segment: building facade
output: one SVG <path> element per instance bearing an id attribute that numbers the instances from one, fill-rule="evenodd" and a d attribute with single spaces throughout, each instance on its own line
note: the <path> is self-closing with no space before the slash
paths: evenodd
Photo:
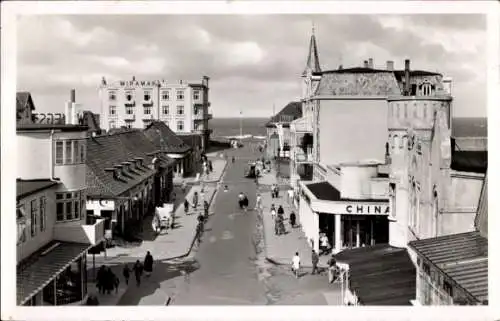
<path id="1" fill-rule="evenodd" d="M 456 302 L 450 294 L 444 300 L 431 301 L 423 288 L 431 283 L 426 281 L 430 262 L 422 263 L 426 254 L 419 245 L 436 239 L 463 239 L 465 232 L 473 244 L 477 238 L 476 223 L 487 165 L 486 138 L 452 138 L 453 121 L 451 87 L 451 80 L 437 73 L 410 69 L 410 60 L 405 61 L 405 70 L 394 70 L 394 62 L 388 61 L 385 69 L 374 68 L 372 59 L 365 61 L 363 67 L 320 71 L 316 42 L 313 34 L 307 65 L 303 77 L 304 88 L 303 111 L 304 117 L 292 123 L 292 135 L 299 139 L 309 133 L 309 146 L 296 139 L 292 155 L 292 183 L 298 192 L 300 219 L 306 236 L 315 249 L 319 248 L 319 234 L 324 232 L 329 239 L 338 260 L 346 264 L 349 277 L 345 279 L 349 304 L 409 304 L 415 300 L 423 304 L 448 304 L 461 301 L 473 302 L 470 292 L 459 286 L 454 291 L 459 294 Z M 304 164 L 313 168 L 312 180 L 299 181 L 304 174 Z M 441 263 L 457 264 L 471 257 L 464 253 L 462 257 L 457 256 Z M 476 295 L 484 295 L 474 302 L 484 302 L 485 285 L 482 278 Z M 435 276 L 433 286 L 449 289 L 449 284 Z M 397 278 L 380 267 L 384 265 L 400 271 Z M 484 261 L 484 241 L 480 241 L 478 259 Z M 385 286 L 380 283 L 386 277 L 394 278 L 390 285 Z M 436 241 L 434 245 L 437 252 L 444 243 Z M 442 271 L 446 268 L 439 262 L 433 265 Z M 356 120 L 363 120 L 362 127 L 356 129 Z M 457 242 L 450 249 L 461 245 Z"/>
<path id="2" fill-rule="evenodd" d="M 186 82 L 170 83 L 164 80 L 159 81 L 155 80 L 138 80 L 134 77 L 130 80 L 125 80 L 109 83 L 103 78 L 99 88 L 99 94 L 101 105 L 101 128 L 105 130 L 123 127 L 144 129 L 154 120 L 162 121 L 176 133 L 196 133 L 204 135 L 204 148 L 208 146 L 210 134 L 209 121 L 212 117 L 210 110 L 209 93 L 209 78 L 204 76 L 201 82 Z"/>
<path id="3" fill-rule="evenodd" d="M 70 122 L 66 124 L 54 123 L 53 117 L 45 120 L 37 119 L 32 123 L 17 125 L 17 152 L 18 158 L 28 162 L 30 166 L 17 166 L 17 229 L 18 233 L 17 246 L 17 305 L 55 305 L 78 304 L 84 301 L 87 295 L 86 252 L 91 248 L 99 244 L 104 240 L 104 221 L 91 219 L 86 216 L 86 186 L 85 182 L 86 172 L 85 164 L 87 152 L 87 128 Z"/>

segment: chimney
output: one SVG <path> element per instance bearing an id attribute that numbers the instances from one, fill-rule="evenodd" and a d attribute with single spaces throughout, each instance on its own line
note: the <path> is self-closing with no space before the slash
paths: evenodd
<path id="1" fill-rule="evenodd" d="M 343 69 L 343 65 L 339 65 L 338 70 L 342 70 Z"/>
<path id="2" fill-rule="evenodd" d="M 404 92 L 405 90 L 405 96 L 409 96 L 410 92 L 410 61 L 409 59 L 405 59 L 405 87 Z"/>
<path id="3" fill-rule="evenodd" d="M 390 60 L 389 59 L 386 63 L 386 69 L 389 71 L 394 71 L 394 62 Z"/>
<path id="4" fill-rule="evenodd" d="M 373 69 L 373 58 L 369 58 L 368 65 L 369 68 Z"/>
<path id="5" fill-rule="evenodd" d="M 119 178 L 118 171 L 116 168 L 105 168 L 106 173 L 107 172 L 111 172 L 113 173 L 113 177 L 114 179 L 118 179 Z"/>
<path id="6" fill-rule="evenodd" d="M 73 105 L 69 100 L 65 105 L 65 124 L 71 124 L 72 118 L 73 109 Z"/>
<path id="7" fill-rule="evenodd" d="M 76 101 L 76 91 L 75 89 L 71 89 L 70 98 L 72 100 L 69 100 L 73 103 L 77 102 Z"/>
<path id="8" fill-rule="evenodd" d="M 442 81 L 443 85 L 444 92 L 448 95 L 451 95 L 452 93 L 452 81 L 451 77 L 444 77 Z"/>
<path id="9" fill-rule="evenodd" d="M 125 172 L 124 166 L 122 165 L 114 165 L 115 170 L 116 168 L 116 172 L 120 177 L 125 175 L 124 171 Z"/>
<path id="10" fill-rule="evenodd" d="M 368 62 L 366 59 L 364 62 L 364 68 L 369 68 L 368 63 Z"/>

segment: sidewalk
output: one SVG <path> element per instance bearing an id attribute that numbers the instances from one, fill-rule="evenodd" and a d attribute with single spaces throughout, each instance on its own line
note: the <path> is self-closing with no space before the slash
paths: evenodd
<path id="1" fill-rule="evenodd" d="M 202 182 L 209 183 L 215 183 L 219 181 L 224 173 L 227 163 L 224 158 L 216 157 L 208 157 L 208 159 L 212 161 L 213 168 L 213 172 L 208 175 L 208 176 L 204 174 L 200 174 L 200 177 L 198 181 L 196 179 L 196 174 L 193 176 L 183 178 L 177 177 L 174 178 L 174 184 L 180 185 L 183 181 L 190 185 Z"/>
<path id="2" fill-rule="evenodd" d="M 285 189 L 281 187 L 279 198 L 271 198 L 271 193 L 269 189 L 265 187 L 260 189 L 262 197 L 263 209 L 263 219 L 266 254 L 266 258 L 273 263 L 283 265 L 291 265 L 292 257 L 298 252 L 304 267 L 312 267 L 311 258 L 311 248 L 300 226 L 292 228 L 289 222 L 289 215 L 293 210 L 296 215 L 296 223 L 300 224 L 300 214 L 287 199 L 287 194 Z M 276 210 L 281 204 L 283 207 L 285 220 L 284 222 L 286 231 L 286 235 L 275 235 L 274 227 L 274 223 L 270 212 L 271 204 L 275 204 Z M 270 185 L 276 182 L 275 171 L 270 172 L 259 179 L 259 185 Z M 327 265 L 327 256 L 320 256 L 319 267 L 323 267 Z"/>

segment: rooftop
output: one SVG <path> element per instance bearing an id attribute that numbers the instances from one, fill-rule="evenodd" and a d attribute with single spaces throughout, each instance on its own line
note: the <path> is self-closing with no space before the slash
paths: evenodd
<path id="1" fill-rule="evenodd" d="M 70 132 L 71 131 L 86 131 L 88 130 L 88 126 L 68 124 L 35 124 L 29 123 L 27 124 L 17 124 L 17 128 L 16 126 L 17 131 L 29 131 L 33 130 L 34 131 L 45 130 L 49 131 L 50 130 L 57 130 Z"/>
<path id="2" fill-rule="evenodd" d="M 153 121 L 144 129 L 144 133 L 147 138 L 158 148 L 164 150 L 169 153 L 184 153 L 190 151 L 191 147 L 185 143 L 183 139 L 179 138 L 164 122 L 158 121 Z"/>
<path id="3" fill-rule="evenodd" d="M 339 253 L 335 256 L 337 261 L 349 264 L 349 280 L 351 290 L 354 290 L 361 304 L 366 305 L 411 305 L 410 300 L 414 299 L 416 289 L 415 268 L 407 253 L 406 249 L 392 247 L 386 244 L 377 245 L 346 250 Z"/>
<path id="4" fill-rule="evenodd" d="M 27 180 L 17 179 L 16 184 L 16 192 L 17 190 L 16 199 L 20 199 L 35 193 L 52 187 L 58 184 L 58 182 L 51 181 L 50 179 L 45 179 Z"/>
<path id="5" fill-rule="evenodd" d="M 488 256 L 488 240 L 482 236 L 477 230 L 473 232 L 469 232 L 413 241 L 409 243 L 409 246 L 414 249 L 417 253 L 440 269 L 461 286 L 465 290 L 480 301 L 487 300 L 488 286 L 488 266 L 487 262 Z"/>
<path id="6" fill-rule="evenodd" d="M 27 106 L 28 103 L 31 99 L 31 95 L 29 92 L 25 92 L 23 91 L 21 92 L 17 92 L 16 95 L 16 110 L 21 111 L 19 110 L 24 110 Z M 33 104 L 31 106 L 32 111 L 33 110 L 36 109 L 35 108 Z"/>
<path id="7" fill-rule="evenodd" d="M 362 202 L 383 202 L 387 200 L 381 199 L 356 199 L 342 198 L 339 190 L 334 187 L 327 181 L 322 182 L 306 184 L 306 186 L 316 198 L 320 200 L 333 201 L 341 201 Z"/>
<path id="8" fill-rule="evenodd" d="M 274 123 L 278 122 L 282 122 L 287 123 L 283 125 L 289 126 L 290 122 L 299 118 L 302 117 L 302 106 L 301 102 L 290 102 L 282 109 L 275 115 L 271 117 L 269 121 L 266 123 L 266 127 L 275 127 Z"/>

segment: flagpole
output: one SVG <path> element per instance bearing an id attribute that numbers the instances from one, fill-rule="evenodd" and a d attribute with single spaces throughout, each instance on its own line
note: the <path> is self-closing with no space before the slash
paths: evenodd
<path id="1" fill-rule="evenodd" d="M 240 139 L 242 139 L 242 112 L 240 109 Z"/>

